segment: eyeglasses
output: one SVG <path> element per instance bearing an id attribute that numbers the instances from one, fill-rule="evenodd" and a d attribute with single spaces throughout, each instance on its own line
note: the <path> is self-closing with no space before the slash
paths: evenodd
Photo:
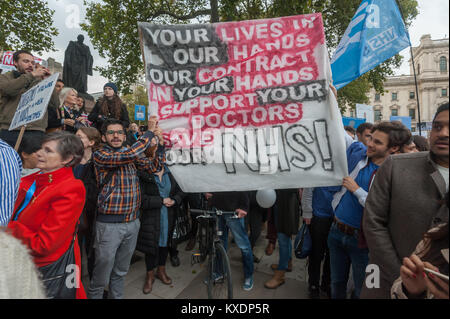
<path id="1" fill-rule="evenodd" d="M 122 135 L 124 134 L 124 130 L 120 130 L 116 131 L 112 130 L 107 130 L 106 133 L 108 135 L 113 135 L 117 133 L 118 135 Z"/>

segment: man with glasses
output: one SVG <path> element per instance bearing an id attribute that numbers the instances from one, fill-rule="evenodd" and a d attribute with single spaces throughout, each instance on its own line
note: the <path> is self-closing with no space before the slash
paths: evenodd
<path id="1" fill-rule="evenodd" d="M 126 132 L 121 121 L 114 119 L 107 119 L 102 128 L 102 140 L 106 144 L 94 153 L 94 161 L 99 193 L 97 204 L 97 213 L 95 227 L 95 239 L 94 243 L 95 257 L 95 263 L 88 293 L 88 298 L 99 299 L 103 298 L 104 288 L 109 284 L 109 290 L 108 297 L 112 299 L 123 299 L 124 278 L 128 272 L 132 256 L 135 249 L 140 224 L 138 215 L 141 199 L 139 181 L 137 175 L 136 166 L 140 169 L 155 173 L 161 169 L 162 155 L 158 154 L 151 158 L 146 156 L 148 147 L 156 144 L 153 131 L 157 128 L 156 118 L 152 117 L 149 121 L 149 129 L 138 141 L 128 148 L 123 146 L 126 139 Z"/>

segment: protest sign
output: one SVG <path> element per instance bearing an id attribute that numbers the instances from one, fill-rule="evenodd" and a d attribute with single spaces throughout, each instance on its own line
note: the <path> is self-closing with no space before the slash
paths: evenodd
<path id="1" fill-rule="evenodd" d="M 335 97 L 329 87 L 331 80 L 331 70 L 325 40 L 321 13 L 271 19 L 198 25 L 159 25 L 147 23 L 138 23 L 149 95 L 149 115 L 157 115 L 166 138 L 168 165 L 183 190 L 189 192 L 273 189 L 341 185 L 347 170 L 343 124 Z"/>
<path id="2" fill-rule="evenodd" d="M 370 123 L 374 123 L 375 122 L 374 115 L 374 111 L 372 106 L 370 105 L 360 104 L 356 104 L 356 117 L 366 119 L 366 121 Z"/>
<path id="3" fill-rule="evenodd" d="M 16 129 L 29 123 L 37 121 L 42 119 L 45 113 L 53 91 L 59 75 L 59 73 L 55 73 L 46 79 L 40 82 L 24 93 L 22 95 L 15 114 L 9 128 L 10 131 Z"/>
<path id="4" fill-rule="evenodd" d="M 344 117 L 342 118 L 343 122 L 343 125 L 346 126 L 350 126 L 354 128 L 355 129 L 357 129 L 359 125 L 366 122 L 366 119 L 357 118 L 351 117 Z"/>
<path id="5" fill-rule="evenodd" d="M 134 117 L 136 121 L 141 121 L 145 120 L 145 106 L 143 105 L 135 105 L 135 112 Z"/>
<path id="6" fill-rule="evenodd" d="M 391 116 L 390 119 L 390 121 L 398 121 L 402 122 L 402 124 L 406 126 L 410 131 L 411 129 L 411 121 L 412 123 L 411 117 L 407 116 Z"/>

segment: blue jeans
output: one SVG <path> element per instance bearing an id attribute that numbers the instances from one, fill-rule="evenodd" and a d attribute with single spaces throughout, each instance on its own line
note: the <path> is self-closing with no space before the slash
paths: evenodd
<path id="1" fill-rule="evenodd" d="M 253 255 L 251 245 L 247 233 L 245 229 L 245 225 L 244 218 L 237 219 L 230 216 L 221 215 L 218 220 L 219 224 L 219 229 L 222 233 L 221 239 L 223 243 L 225 250 L 227 250 L 228 240 L 228 229 L 230 229 L 233 234 L 234 239 L 236 244 L 241 250 L 243 262 L 244 270 L 244 274 L 245 278 L 251 278 L 253 274 L 254 270 L 253 259 Z"/>
<path id="2" fill-rule="evenodd" d="M 277 233 L 277 237 L 279 244 L 279 257 L 278 270 L 287 270 L 289 261 L 292 257 L 292 242 L 290 237 L 283 233 Z"/>
<path id="3" fill-rule="evenodd" d="M 331 295 L 332 299 L 345 299 L 348 279 L 349 277 L 350 265 L 352 265 L 353 277 L 355 288 L 352 298 L 359 299 L 359 297 L 363 283 L 365 279 L 365 271 L 368 264 L 368 249 L 366 248 L 362 249 L 358 248 L 358 231 L 352 237 L 340 231 L 333 222 L 328 238 L 328 245 L 330 253 L 331 279 Z"/>

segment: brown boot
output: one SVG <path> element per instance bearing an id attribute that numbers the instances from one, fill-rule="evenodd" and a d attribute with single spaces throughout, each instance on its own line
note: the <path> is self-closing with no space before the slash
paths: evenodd
<path id="1" fill-rule="evenodd" d="M 267 246 L 265 251 L 266 255 L 270 256 L 271 255 L 273 254 L 275 248 L 275 244 L 270 242 L 269 242 Z"/>
<path id="2" fill-rule="evenodd" d="M 285 278 L 284 280 L 285 272 L 284 270 L 275 270 L 274 276 L 268 281 L 264 284 L 265 287 L 269 289 L 275 289 L 279 287 L 281 285 L 285 283 Z"/>
<path id="3" fill-rule="evenodd" d="M 165 270 L 165 266 L 158 266 L 158 268 L 156 274 L 156 278 L 162 281 L 164 284 L 169 285 L 173 282 L 172 281 L 171 278 L 167 275 Z"/>
<path id="4" fill-rule="evenodd" d="M 288 268 L 285 270 L 288 272 L 292 272 L 292 259 L 290 259 L 288 263 Z M 276 270 L 278 269 L 278 264 L 272 264 L 271 267 L 271 269 L 275 271 Z"/>
<path id="5" fill-rule="evenodd" d="M 148 271 L 146 276 L 145 283 L 143 289 L 143 293 L 145 294 L 149 294 L 152 290 L 152 286 L 155 280 L 154 270 L 150 270 L 152 271 Z"/>

